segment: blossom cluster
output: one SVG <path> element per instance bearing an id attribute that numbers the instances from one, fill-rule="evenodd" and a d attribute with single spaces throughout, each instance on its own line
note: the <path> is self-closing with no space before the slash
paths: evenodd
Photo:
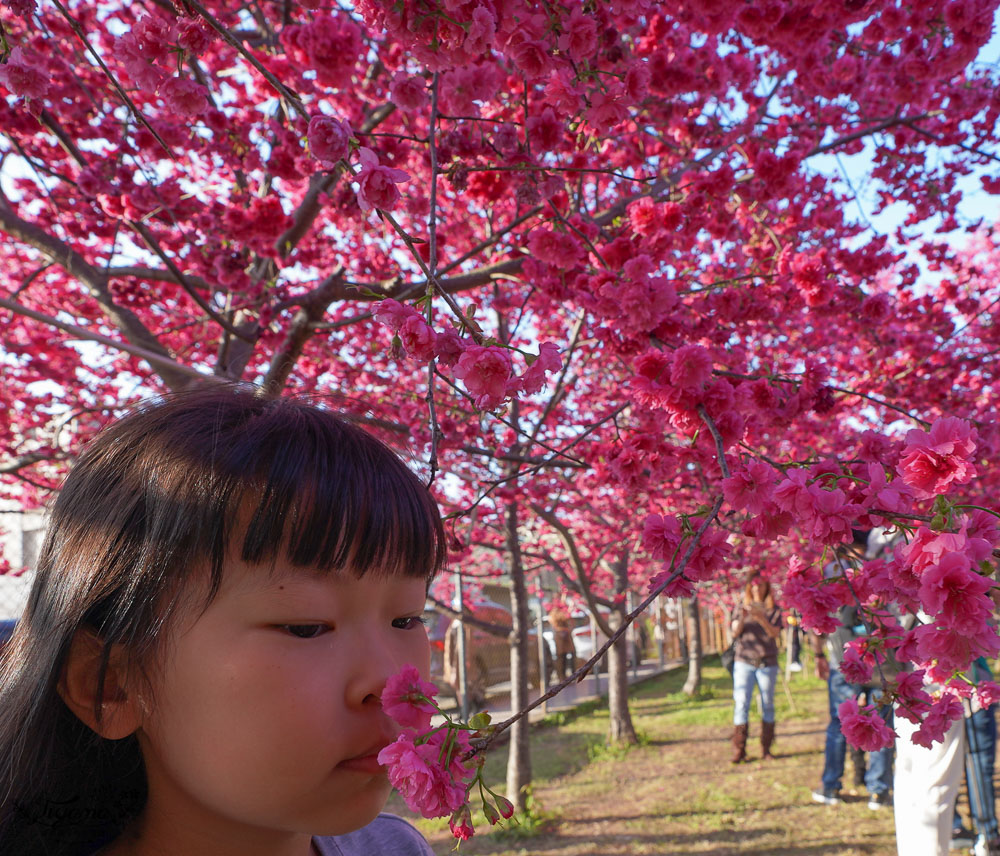
<path id="1" fill-rule="evenodd" d="M 557 371 L 562 365 L 557 345 L 549 342 L 540 343 L 537 354 L 526 356 L 527 367 L 519 376 L 515 374 L 510 349 L 495 345 L 481 345 L 461 337 L 453 330 L 435 331 L 420 313 L 412 307 L 390 298 L 380 301 L 375 311 L 376 318 L 392 330 L 403 352 L 424 362 L 435 358 L 444 366 L 450 367 L 454 376 L 462 381 L 476 408 L 486 410 L 496 409 L 512 396 L 537 393 L 544 385 L 547 374 Z"/>
<path id="2" fill-rule="evenodd" d="M 156 15 L 147 15 L 139 20 L 131 30 L 115 41 L 114 54 L 123 67 L 129 80 L 140 89 L 158 93 L 167 109 L 178 116 L 195 117 L 209 110 L 209 92 L 204 85 L 179 73 L 174 75 L 169 66 L 173 58 L 175 66 L 179 67 L 178 57 L 188 53 L 196 57 L 212 43 L 213 35 L 198 19 L 182 18 L 175 22 Z"/>
<path id="3" fill-rule="evenodd" d="M 818 4 L 809 0 L 579 3 L 563 0 L 361 0 L 354 4 L 143 4 L 14 1 L 0 40 L 0 186 L 3 382 L 10 418 L 0 425 L 0 481 L 18 501 L 41 504 L 95 421 L 93 403 L 183 387 L 199 374 L 319 395 L 334 394 L 365 421 L 428 452 L 428 470 L 455 475 L 452 546 L 495 538 L 485 521 L 508 506 L 564 510 L 589 564 L 594 592 L 609 600 L 623 595 L 605 557 L 624 532 L 642 527 L 645 550 L 628 557 L 629 586 L 665 583 L 676 596 L 732 587 L 738 567 L 763 567 L 814 627 L 829 627 L 831 611 L 857 598 L 873 625 L 869 639 L 850 650 L 844 667 L 860 679 L 898 658 L 950 695 L 969 657 L 995 650 L 987 619 L 994 530 L 972 504 L 992 506 L 1000 430 L 995 417 L 1000 241 L 986 229 L 954 239 L 964 174 L 995 196 L 1000 183 L 981 169 L 995 138 L 997 73 L 971 61 L 989 36 L 998 0 Z M 859 226 L 837 181 L 814 168 L 816 151 L 856 154 L 876 135 L 879 143 L 864 183 L 911 212 L 894 236 L 875 235 Z M 836 578 L 823 577 L 824 554 L 869 527 L 889 528 L 906 541 Z M 900 678 L 893 691 L 921 715 L 955 709 Z M 54 430 L 48 392 L 54 382 L 63 388 L 71 421 Z M 102 339 L 96 361 L 65 331 L 66 320 Z M 921 620 L 913 627 L 884 611 L 890 602 Z M 705 519 L 720 495 L 725 502 L 719 521 Z M 423 385 L 431 359 L 443 382 Z M 546 523 L 525 519 L 521 532 L 541 531 Z M 898 433 L 902 418 L 921 426 Z"/>
<path id="4" fill-rule="evenodd" d="M 437 687 L 421 678 L 415 666 L 407 665 L 388 680 L 382 694 L 382 710 L 403 729 L 396 740 L 379 753 L 378 762 L 387 768 L 389 779 L 411 809 L 427 818 L 448 817 L 454 837 L 467 840 L 474 834 L 469 795 L 477 785 L 483 800 L 483 811 L 491 824 L 513 817 L 513 806 L 510 801 L 487 788 L 483 782 L 481 759 L 474 759 L 469 734 L 478 734 L 490 724 L 488 714 L 477 714 L 467 726 L 455 722 L 442 712 L 434 700 Z M 432 718 L 438 714 L 444 722 L 432 726 Z"/>
<path id="5" fill-rule="evenodd" d="M 710 579 L 724 563 L 731 550 L 726 531 L 719 529 L 709 529 L 702 533 L 685 565 L 682 573 L 675 575 L 676 570 L 695 538 L 690 520 L 682 521 L 675 516 L 665 516 L 650 513 L 645 519 L 642 535 L 643 548 L 654 558 L 663 560 L 668 568 L 650 577 L 649 589 L 659 588 L 665 581 L 664 594 L 669 597 L 688 597 L 693 593 L 695 582 Z"/>
<path id="6" fill-rule="evenodd" d="M 893 494 L 893 503 L 907 497 L 906 511 L 914 500 L 934 500 L 932 525 L 919 525 L 908 532 L 888 553 L 824 579 L 820 571 L 797 562 L 789 574 L 783 593 L 803 614 L 803 624 L 819 632 L 830 632 L 837 626 L 833 614 L 839 605 L 858 602 L 868 616 L 870 635 L 847 644 L 840 668 L 847 681 L 861 685 L 869 682 L 888 656 L 905 665 L 912 664 L 912 670 L 883 683 L 888 703 L 895 702 L 899 714 L 920 725 L 912 738 L 923 746 L 942 739 L 951 722 L 962 714 L 961 696 L 971 693 L 970 680 L 962 676 L 977 657 L 996 657 L 1000 649 L 991 594 L 997 587 L 991 558 L 1000 541 L 995 515 L 978 508 L 967 514 L 959 512 L 945 496 L 973 476 L 977 432 L 964 420 L 946 416 L 935 421 L 928 431 L 910 430 L 896 468 L 905 490 Z M 891 737 L 874 708 L 860 709 L 854 703 L 843 710 L 845 734 L 851 743 L 884 745 Z M 888 486 L 882 470 L 869 482 L 868 498 L 883 505 Z M 910 615 L 909 630 L 879 605 L 891 600 Z M 933 696 L 926 691 L 927 686 L 938 687 Z"/>

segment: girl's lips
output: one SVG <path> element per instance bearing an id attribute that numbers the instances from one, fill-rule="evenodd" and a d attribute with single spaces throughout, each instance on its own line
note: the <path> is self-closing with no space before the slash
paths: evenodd
<path id="1" fill-rule="evenodd" d="M 377 760 L 378 754 L 396 738 L 384 735 L 363 750 L 361 754 L 344 760 L 337 764 L 338 768 L 368 773 L 384 773 L 385 769 Z"/>
<path id="2" fill-rule="evenodd" d="M 377 761 L 377 756 L 380 749 L 371 753 L 343 760 L 337 766 L 338 768 L 358 772 L 369 774 L 385 774 L 385 768 Z"/>

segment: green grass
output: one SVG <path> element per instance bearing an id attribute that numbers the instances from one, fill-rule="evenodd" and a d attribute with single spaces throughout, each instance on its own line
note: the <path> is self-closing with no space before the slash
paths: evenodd
<path id="1" fill-rule="evenodd" d="M 734 766 L 729 763 L 733 681 L 714 656 L 704 662 L 700 692 L 692 699 L 682 692 L 687 669 L 672 671 L 630 688 L 630 710 L 640 741 L 635 747 L 609 746 L 606 701 L 589 702 L 572 711 L 556 713 L 531 727 L 532 793 L 529 811 L 505 829 L 490 828 L 481 815 L 473 816 L 478 835 L 460 848 L 469 856 L 520 856 L 525 853 L 557 856 L 642 856 L 646 854 L 767 854 L 771 856 L 887 856 L 894 851 L 891 813 L 869 813 L 863 796 L 833 812 L 813 805 L 808 794 L 822 767 L 822 736 L 826 721 L 826 685 L 805 671 L 792 676 L 788 693 L 781 677 L 776 695 L 778 761 Z M 497 744 L 487 755 L 483 776 L 492 789 L 505 793 L 507 746 Z M 438 854 L 450 853 L 454 846 L 444 821 L 417 821 Z M 751 710 L 752 755 L 758 753 L 759 712 Z M 410 816 L 398 801 L 390 805 L 391 810 Z"/>
<path id="2" fill-rule="evenodd" d="M 722 732 L 732 723 L 732 678 L 721 665 L 716 655 L 705 659 L 702 668 L 702 683 L 698 693 L 691 698 L 682 691 L 687 675 L 687 669 L 676 669 L 631 687 L 629 703 L 633 723 L 640 735 L 640 744 L 649 745 L 655 735 L 669 735 L 692 726 L 717 726 Z M 573 710 L 550 715 L 532 726 L 532 774 L 535 782 L 550 780 L 579 771 L 589 763 L 623 757 L 632 747 L 608 747 L 609 715 L 604 698 L 583 703 Z M 487 755 L 485 778 L 492 788 L 502 790 L 506 781 L 507 748 L 503 745 L 493 748 Z M 811 712 L 800 702 L 790 703 L 783 684 L 780 677 L 774 700 L 778 722 L 786 722 L 806 717 Z M 795 694 L 825 688 L 825 683 L 803 672 L 794 676 Z M 751 720 L 759 717 L 755 706 L 751 711 Z"/>

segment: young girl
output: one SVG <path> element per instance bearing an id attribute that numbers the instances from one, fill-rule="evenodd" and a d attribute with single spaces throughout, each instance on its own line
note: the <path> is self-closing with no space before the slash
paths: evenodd
<path id="1" fill-rule="evenodd" d="M 397 732 L 379 704 L 386 679 L 409 662 L 427 676 L 430 648 L 421 619 L 428 582 L 443 562 L 445 546 L 438 509 L 422 484 L 388 447 L 343 419 L 301 402 L 262 399 L 244 388 L 215 387 L 144 405 L 100 434 L 78 460 L 51 510 L 50 524 L 26 610 L 0 665 L 0 853 L 9 856 L 364 856 L 382 853 L 427 856 L 432 852 L 415 828 L 380 811 L 391 788 L 375 757 Z"/>

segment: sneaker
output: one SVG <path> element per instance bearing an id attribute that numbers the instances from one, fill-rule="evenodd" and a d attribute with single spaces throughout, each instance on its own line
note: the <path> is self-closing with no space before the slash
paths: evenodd
<path id="1" fill-rule="evenodd" d="M 975 856 L 987 856 L 1000 852 L 1000 838 L 991 838 L 988 841 L 984 835 L 979 835 L 975 840 L 972 852 Z"/>
<path id="2" fill-rule="evenodd" d="M 888 791 L 871 794 L 868 801 L 868 809 L 877 811 L 887 806 L 891 806 L 891 799 Z"/>
<path id="3" fill-rule="evenodd" d="M 992 838 L 987 841 L 986 835 L 978 835 L 972 849 L 973 856 L 989 856 L 994 853 L 1000 852 L 996 849 L 1000 846 L 1000 838 Z"/>
<path id="4" fill-rule="evenodd" d="M 814 802 L 827 805 L 836 805 L 842 802 L 839 792 L 834 790 L 818 790 L 812 792 L 811 796 Z"/>
<path id="5" fill-rule="evenodd" d="M 803 668 L 802 664 L 798 662 L 792 662 L 788 667 L 789 672 L 801 672 Z"/>

